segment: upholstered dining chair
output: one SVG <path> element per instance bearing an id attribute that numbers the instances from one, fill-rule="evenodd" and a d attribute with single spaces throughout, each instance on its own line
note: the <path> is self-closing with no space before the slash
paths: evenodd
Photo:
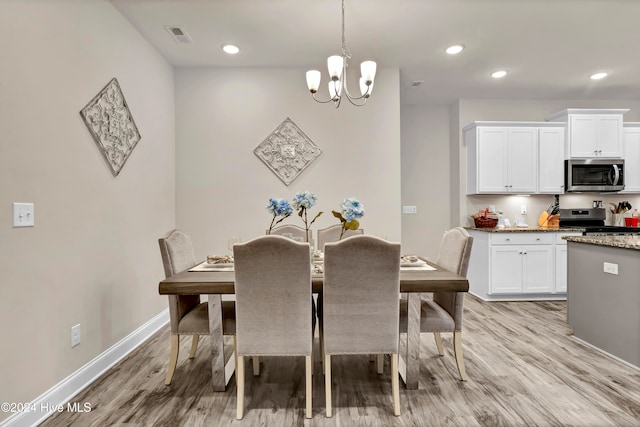
<path id="1" fill-rule="evenodd" d="M 269 235 L 255 238 L 246 243 L 234 245 L 236 313 L 237 364 L 236 368 L 237 394 L 237 419 L 242 419 L 244 411 L 244 358 L 252 355 L 255 361 L 258 356 L 304 356 L 306 368 L 306 418 L 311 418 L 312 410 L 312 342 L 313 336 L 311 310 L 311 272 L 309 254 L 309 245 L 276 235 Z"/>
<path id="2" fill-rule="evenodd" d="M 270 235 L 290 235 L 294 240 L 298 240 L 303 239 L 300 241 L 307 242 L 305 229 L 302 227 L 290 224 L 285 224 L 272 228 Z M 313 242 L 311 231 L 310 230 L 309 242 Z"/>
<path id="3" fill-rule="evenodd" d="M 324 294 L 324 307 L 320 330 L 322 335 L 325 372 L 326 416 L 332 417 L 331 378 L 331 355 L 368 354 L 390 354 L 393 409 L 395 415 L 400 415 L 398 367 L 399 313 L 398 301 L 400 293 L 400 244 L 386 241 L 377 237 L 361 235 L 347 238 L 338 242 L 326 243 L 325 250 L 323 296 Z"/>
<path id="4" fill-rule="evenodd" d="M 433 299 L 423 298 L 421 304 L 421 314 L 420 329 L 421 333 L 434 333 L 435 342 L 440 356 L 444 355 L 441 332 L 452 332 L 454 352 L 457 365 L 461 380 L 468 380 L 464 364 L 461 338 L 462 334 L 464 292 L 433 292 Z M 445 232 L 441 241 L 436 264 L 445 269 L 466 278 L 473 241 L 473 237 L 462 227 L 455 227 Z M 400 314 L 400 332 L 407 332 L 407 306 L 406 301 L 401 301 Z"/>
<path id="5" fill-rule="evenodd" d="M 342 226 L 341 224 L 338 224 L 317 230 L 317 242 L 318 244 L 317 249 L 323 251 L 325 243 L 339 241 Z M 358 229 L 356 230 L 346 230 L 342 238 L 346 238 L 351 236 L 364 234 L 364 229 Z"/>
<path id="6" fill-rule="evenodd" d="M 189 358 L 194 358 L 198 345 L 200 335 L 209 335 L 209 325 L 208 306 L 207 302 L 200 303 L 200 295 L 169 295 L 169 306 L 171 337 L 171 348 L 165 384 L 170 386 L 176 367 L 179 353 L 180 335 L 192 335 L 192 344 Z M 182 231 L 174 229 L 158 240 L 166 278 L 193 267 L 197 263 L 190 237 Z M 228 335 L 235 335 L 235 307 L 233 301 L 222 301 L 223 334 Z"/>

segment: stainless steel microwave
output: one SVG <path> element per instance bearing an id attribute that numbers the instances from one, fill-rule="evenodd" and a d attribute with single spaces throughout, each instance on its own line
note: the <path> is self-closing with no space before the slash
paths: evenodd
<path id="1" fill-rule="evenodd" d="M 565 161 L 565 191 L 570 192 L 614 192 L 624 190 L 624 159 L 571 159 Z"/>

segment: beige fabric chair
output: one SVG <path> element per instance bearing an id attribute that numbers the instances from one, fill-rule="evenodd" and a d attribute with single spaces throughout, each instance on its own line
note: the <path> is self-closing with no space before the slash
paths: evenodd
<path id="1" fill-rule="evenodd" d="M 421 317 L 420 330 L 424 333 L 433 332 L 437 348 L 440 355 L 444 354 L 440 332 L 453 332 L 453 338 L 454 350 L 457 366 L 462 381 L 468 380 L 464 364 L 461 337 L 462 332 L 464 292 L 433 292 L 433 300 L 424 298 L 421 305 Z M 440 245 L 438 257 L 435 263 L 445 269 L 466 278 L 473 241 L 473 237 L 462 227 L 456 227 L 445 232 Z M 400 332 L 406 332 L 407 324 L 407 306 L 406 301 L 401 301 L 400 326 Z"/>
<path id="2" fill-rule="evenodd" d="M 275 227 L 271 230 L 271 235 L 282 235 L 289 234 L 295 239 L 293 240 L 298 240 L 303 239 L 300 241 L 306 242 L 305 231 L 303 227 L 298 226 L 289 224 L 286 224 Z M 313 242 L 311 229 L 309 232 L 309 242 L 311 243 Z"/>
<path id="3" fill-rule="evenodd" d="M 209 325 L 208 306 L 207 302 L 201 303 L 199 295 L 169 295 L 169 305 L 171 337 L 171 350 L 165 384 L 170 385 L 176 368 L 179 352 L 180 335 L 192 335 L 192 344 L 189 357 L 193 358 L 197 349 L 200 335 L 209 335 Z M 179 230 L 173 230 L 158 240 L 166 278 L 188 269 L 197 264 L 190 237 L 185 233 Z M 235 310 L 233 301 L 223 301 L 222 305 L 223 313 L 223 333 L 227 335 L 235 335 Z"/>
<path id="4" fill-rule="evenodd" d="M 317 231 L 317 240 L 318 244 L 317 249 L 324 251 L 324 247 L 327 242 L 334 242 L 339 241 L 342 224 L 337 224 Z M 346 230 L 344 236 L 343 234 L 343 239 L 351 236 L 364 234 L 364 229 L 358 229 L 356 230 Z"/>
<path id="5" fill-rule="evenodd" d="M 234 245 L 235 281 L 237 328 L 237 350 L 238 360 L 236 368 L 237 392 L 237 418 L 242 420 L 244 408 L 244 357 L 253 356 L 255 362 L 259 356 L 305 356 L 306 368 L 306 417 L 311 418 L 312 411 L 311 378 L 312 360 L 311 273 L 308 244 L 296 242 L 278 235 L 259 236 L 247 243 Z"/>
<path id="6" fill-rule="evenodd" d="M 331 387 L 331 355 L 368 354 L 391 354 L 391 374 L 394 415 L 400 415 L 398 381 L 399 309 L 398 304 L 400 285 L 400 244 L 386 241 L 376 237 L 363 235 L 350 237 L 338 242 L 325 244 L 324 285 L 324 310 L 320 325 L 325 363 L 326 416 L 331 418 L 332 412 Z"/>

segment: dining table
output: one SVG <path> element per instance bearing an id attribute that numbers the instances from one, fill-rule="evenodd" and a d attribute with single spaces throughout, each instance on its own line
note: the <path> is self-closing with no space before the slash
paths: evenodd
<path id="1" fill-rule="evenodd" d="M 165 279 L 159 283 L 159 294 L 164 295 L 207 295 L 209 320 L 212 375 L 212 383 L 214 391 L 225 391 L 228 382 L 235 370 L 235 359 L 229 352 L 225 353 L 222 325 L 222 299 L 224 295 L 234 295 L 234 272 L 232 268 L 221 268 L 214 271 L 205 268 L 200 271 L 186 270 Z M 469 284 L 466 278 L 446 270 L 431 262 L 423 259 L 422 267 L 400 267 L 400 292 L 407 294 L 407 335 L 400 348 L 399 367 L 400 375 L 407 389 L 417 389 L 419 380 L 420 334 L 420 323 L 422 294 L 438 291 L 457 292 L 468 292 Z M 323 273 L 314 272 L 312 276 L 312 291 L 317 294 L 323 291 Z"/>

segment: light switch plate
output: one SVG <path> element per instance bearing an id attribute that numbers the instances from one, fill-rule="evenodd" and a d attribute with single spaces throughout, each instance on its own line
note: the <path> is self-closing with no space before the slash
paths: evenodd
<path id="1" fill-rule="evenodd" d="M 13 227 L 34 227 L 34 203 L 23 203 L 13 202 Z"/>
<path id="2" fill-rule="evenodd" d="M 618 275 L 618 264 L 605 262 L 603 264 L 603 271 L 606 273 L 614 275 Z"/>
<path id="3" fill-rule="evenodd" d="M 415 206 L 403 206 L 403 214 L 416 214 L 417 212 L 417 207 Z"/>

